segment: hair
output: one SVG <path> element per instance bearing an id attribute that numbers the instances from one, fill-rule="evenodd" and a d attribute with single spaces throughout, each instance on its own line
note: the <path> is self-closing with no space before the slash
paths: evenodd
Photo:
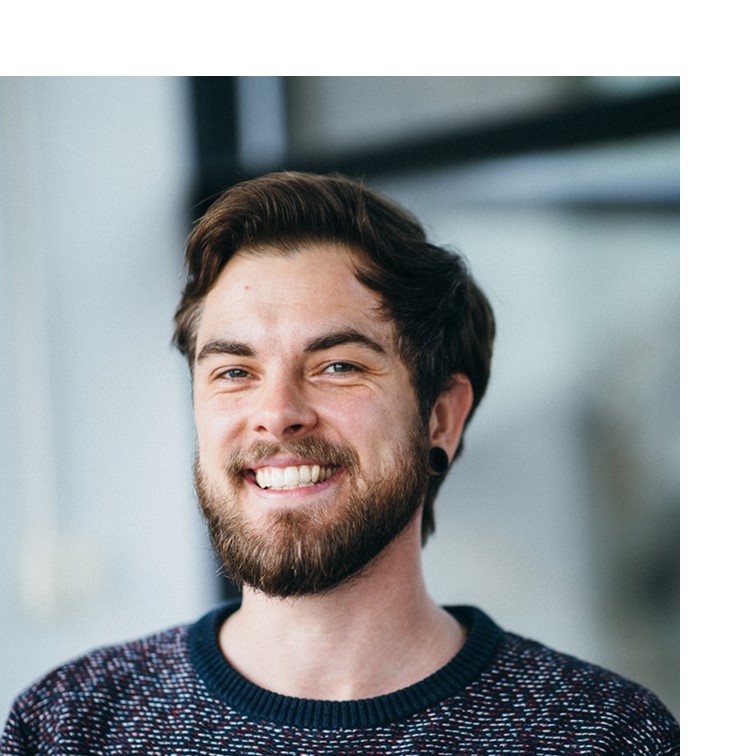
<path id="1" fill-rule="evenodd" d="M 385 315 L 394 323 L 398 353 L 412 375 L 421 419 L 426 424 L 436 400 L 456 372 L 466 375 L 473 386 L 473 404 L 467 423 L 481 400 L 488 384 L 495 326 L 491 305 L 473 280 L 461 255 L 430 243 L 416 218 L 387 198 L 344 176 L 280 172 L 240 183 L 225 191 L 197 222 L 188 239 L 185 258 L 187 279 L 175 317 L 174 342 L 193 368 L 198 326 L 204 300 L 228 261 L 239 251 L 276 250 L 285 253 L 312 242 L 334 243 L 348 248 L 355 255 L 357 279 L 380 296 Z M 431 478 L 423 512 L 423 541 L 434 529 L 433 503 L 444 475 Z"/>

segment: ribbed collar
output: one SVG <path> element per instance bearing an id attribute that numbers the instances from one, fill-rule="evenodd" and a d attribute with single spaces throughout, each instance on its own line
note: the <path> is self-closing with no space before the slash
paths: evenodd
<path id="1" fill-rule="evenodd" d="M 218 632 L 223 621 L 240 606 L 237 601 L 212 610 L 189 629 L 189 647 L 192 661 L 198 674 L 212 693 L 242 715 L 279 724 L 305 728 L 330 729 L 357 729 L 399 722 L 452 696 L 469 684 L 489 665 L 504 635 L 491 619 L 478 608 L 463 606 L 445 608 L 468 629 L 466 641 L 456 656 L 435 673 L 413 685 L 393 693 L 373 698 L 348 701 L 332 701 L 301 699 L 277 694 L 259 687 L 236 672 L 223 656 L 218 643 Z"/>

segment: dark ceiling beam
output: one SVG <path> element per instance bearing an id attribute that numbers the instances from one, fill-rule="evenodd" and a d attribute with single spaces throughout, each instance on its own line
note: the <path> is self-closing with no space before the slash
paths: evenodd
<path id="1" fill-rule="evenodd" d="M 514 121 L 510 120 L 462 128 L 444 133 L 423 135 L 376 148 L 315 155 L 291 155 L 285 167 L 289 170 L 300 170 L 318 172 L 337 171 L 350 175 L 369 177 L 384 176 L 403 172 L 447 167 L 455 163 L 562 149 L 659 133 L 679 131 L 680 89 L 676 89 L 622 100 L 603 100 L 582 104 L 545 115 Z"/>
<path id="2" fill-rule="evenodd" d="M 431 133 L 372 148 L 354 148 L 338 152 L 320 153 L 292 153 L 278 165 L 267 165 L 264 171 L 280 169 L 321 173 L 339 172 L 349 176 L 369 179 L 407 172 L 447 167 L 456 163 L 570 148 L 655 134 L 680 132 L 680 87 L 667 90 L 624 98 L 593 99 L 548 113 L 516 120 L 510 119 L 454 129 L 444 133 Z M 194 195 L 197 200 L 197 211 L 201 212 L 213 196 L 232 184 L 261 173 L 260 166 L 238 164 L 237 108 L 234 77 L 196 77 L 192 81 L 196 118 L 199 171 L 199 180 Z"/>

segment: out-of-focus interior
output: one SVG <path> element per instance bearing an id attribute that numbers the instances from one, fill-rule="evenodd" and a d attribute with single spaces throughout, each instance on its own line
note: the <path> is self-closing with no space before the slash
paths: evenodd
<path id="1" fill-rule="evenodd" d="M 655 690 L 674 712 L 679 712 L 678 594 L 679 434 L 679 78 L 673 77 L 309 77 L 69 78 L 0 78 L 0 329 L 5 347 L 0 369 L 1 626 L 0 703 L 5 713 L 14 695 L 46 670 L 81 652 L 193 619 L 230 592 L 218 573 L 194 500 L 190 476 L 194 445 L 187 369 L 170 345 L 172 317 L 181 286 L 182 247 L 192 222 L 223 187 L 271 169 L 339 171 L 386 192 L 421 218 L 434 242 L 460 249 L 494 306 L 498 324 L 492 383 L 467 436 L 465 450 L 437 502 L 437 532 L 424 552 L 430 591 L 442 603 L 478 603 L 506 628 L 621 672 Z"/>

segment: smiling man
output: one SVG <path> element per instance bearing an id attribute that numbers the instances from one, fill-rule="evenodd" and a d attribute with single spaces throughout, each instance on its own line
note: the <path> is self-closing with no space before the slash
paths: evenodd
<path id="1" fill-rule="evenodd" d="M 275 173 L 231 188 L 196 225 L 187 247 L 188 280 L 176 316 L 175 341 L 190 363 L 197 436 L 195 479 L 200 505 L 227 575 L 243 589 L 241 602 L 221 606 L 189 627 L 179 627 L 131 644 L 98 650 L 51 673 L 16 700 L 2 743 L 2 754 L 60 753 L 345 754 L 677 754 L 678 724 L 651 693 L 611 673 L 501 630 L 479 608 L 438 606 L 425 591 L 420 550 L 434 528 L 433 501 L 452 461 L 460 454 L 463 433 L 487 386 L 494 330 L 492 311 L 458 255 L 429 244 L 417 221 L 388 200 L 345 178 Z"/>

